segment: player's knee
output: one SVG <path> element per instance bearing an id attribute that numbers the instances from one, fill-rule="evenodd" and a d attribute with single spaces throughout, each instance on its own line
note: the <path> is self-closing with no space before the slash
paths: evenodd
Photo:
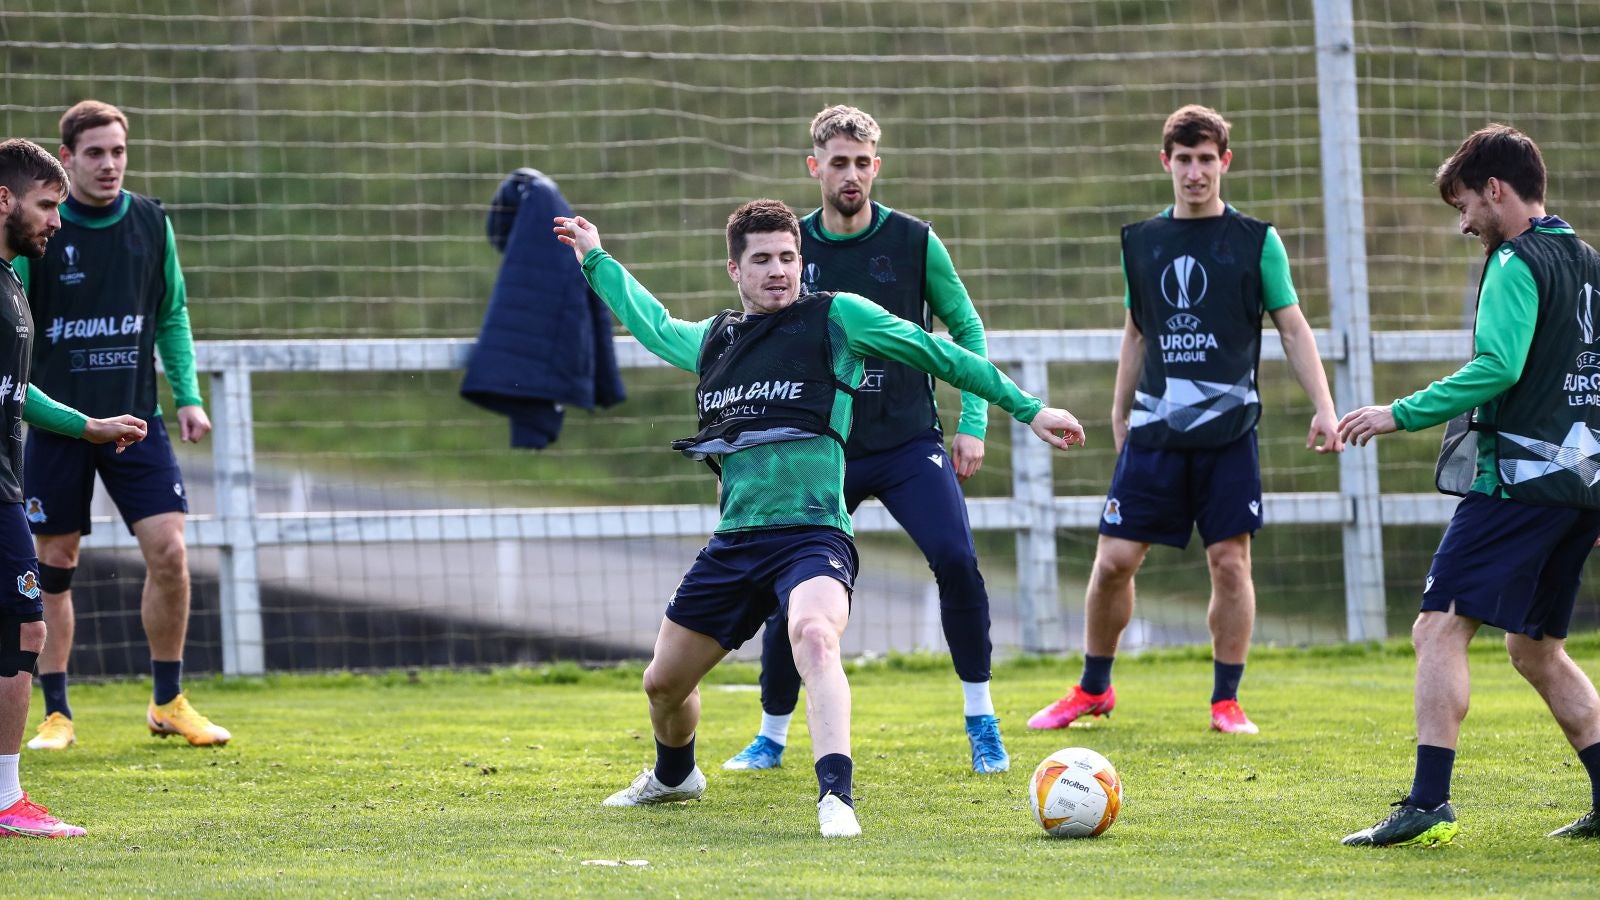
<path id="1" fill-rule="evenodd" d="M 791 641 L 794 647 L 797 664 L 803 659 L 813 661 L 837 657 L 839 652 L 839 634 L 832 625 L 822 619 L 806 619 L 791 624 Z"/>
<path id="2" fill-rule="evenodd" d="M 986 589 L 975 555 L 964 553 L 937 561 L 932 567 L 939 590 L 941 609 L 953 609 L 987 608 L 988 604 Z"/>
<path id="3" fill-rule="evenodd" d="M 46 632 L 43 621 L 25 621 L 22 617 L 0 614 L 0 677 L 12 677 L 22 673 L 34 674 L 38 655 L 44 644 Z"/>
<path id="4" fill-rule="evenodd" d="M 1505 640 L 1508 655 L 1513 666 L 1519 674 L 1531 682 L 1539 681 L 1552 663 L 1559 657 L 1560 651 L 1555 641 L 1539 641 L 1520 635 L 1508 633 Z"/>
<path id="5" fill-rule="evenodd" d="M 1139 560 L 1135 557 L 1114 553 L 1102 553 L 1096 555 L 1093 565 L 1093 576 L 1100 584 L 1116 584 L 1125 583 L 1132 580 L 1139 566 Z"/>
<path id="6" fill-rule="evenodd" d="M 652 664 L 646 668 L 643 678 L 643 689 L 652 705 L 663 705 L 682 701 L 689 693 L 669 676 Z"/>
<path id="7" fill-rule="evenodd" d="M 47 564 L 41 560 L 39 567 L 39 587 L 44 594 L 60 594 L 70 590 L 76 567 L 71 566 L 64 567 Z"/>
<path id="8" fill-rule="evenodd" d="M 152 546 L 146 556 L 147 567 L 151 577 L 164 582 L 177 582 L 187 579 L 187 559 L 186 546 L 180 534 L 170 539 L 160 541 Z"/>

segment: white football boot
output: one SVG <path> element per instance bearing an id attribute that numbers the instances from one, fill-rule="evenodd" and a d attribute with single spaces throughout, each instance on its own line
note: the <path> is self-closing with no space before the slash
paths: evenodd
<path id="1" fill-rule="evenodd" d="M 820 830 L 822 837 L 853 837 L 862 834 L 854 809 L 843 801 L 838 795 L 828 793 L 818 802 L 818 811 Z"/>
<path id="2" fill-rule="evenodd" d="M 667 786 L 655 777 L 652 769 L 646 769 L 638 775 L 628 787 L 612 795 L 604 801 L 603 805 L 613 807 L 626 807 L 659 804 L 699 799 L 705 791 L 706 779 L 697 765 L 683 783 L 676 786 Z"/>

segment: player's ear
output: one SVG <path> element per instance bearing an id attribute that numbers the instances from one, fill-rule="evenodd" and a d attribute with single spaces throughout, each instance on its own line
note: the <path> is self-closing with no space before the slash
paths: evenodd
<path id="1" fill-rule="evenodd" d="M 69 163 L 74 152 L 66 144 L 61 144 L 58 150 L 58 157 L 64 165 Z"/>
<path id="2" fill-rule="evenodd" d="M 738 282 L 738 265 L 736 261 L 730 258 L 727 262 L 727 269 L 730 279 L 736 283 Z"/>
<path id="3" fill-rule="evenodd" d="M 1231 163 L 1232 155 L 1231 149 L 1223 151 L 1220 157 L 1220 171 L 1227 172 Z"/>
<path id="4" fill-rule="evenodd" d="M 874 155 L 872 162 L 872 171 L 874 176 L 877 175 L 881 167 L 881 158 Z"/>
<path id="5" fill-rule="evenodd" d="M 814 179 L 819 178 L 819 173 L 820 163 L 815 155 L 808 155 L 806 159 L 806 164 L 809 176 Z"/>
<path id="6" fill-rule="evenodd" d="M 1171 169 L 1171 160 L 1167 152 L 1164 150 L 1160 152 L 1159 156 L 1163 170 L 1170 173 Z"/>

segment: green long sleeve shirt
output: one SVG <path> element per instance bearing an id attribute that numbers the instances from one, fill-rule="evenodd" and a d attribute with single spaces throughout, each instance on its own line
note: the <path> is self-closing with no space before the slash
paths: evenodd
<path id="1" fill-rule="evenodd" d="M 721 517 L 716 531 L 725 532 L 802 525 L 828 526 L 851 534 L 850 519 L 843 500 L 844 455 L 842 445 L 827 436 L 755 446 L 717 457 L 722 470 Z M 855 386 L 861 382 L 865 357 L 880 357 L 905 363 L 995 403 L 1022 422 L 1030 422 L 1044 404 L 1021 389 L 988 361 L 955 344 L 933 336 L 860 296 L 837 293 L 828 313 L 834 375 L 840 383 Z M 714 316 L 694 323 L 676 318 L 604 250 L 596 248 L 586 255 L 581 266 L 591 286 L 640 344 L 675 367 L 697 374 L 699 354 Z M 838 390 L 830 417 L 831 429 L 847 438 L 852 419 L 852 397 Z"/>
<path id="2" fill-rule="evenodd" d="M 38 388 L 30 384 L 27 389 L 22 419 L 27 424 L 72 438 L 82 438 L 88 418 L 77 410 L 55 401 Z"/>

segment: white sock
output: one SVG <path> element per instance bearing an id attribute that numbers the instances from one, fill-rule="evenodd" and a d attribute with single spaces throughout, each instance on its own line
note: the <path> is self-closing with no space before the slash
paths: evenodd
<path id="1" fill-rule="evenodd" d="M 780 745 L 786 746 L 788 732 L 793 713 L 777 716 L 763 712 L 761 725 L 758 734 Z"/>
<path id="2" fill-rule="evenodd" d="M 964 715 L 968 716 L 987 715 L 995 715 L 995 710 L 990 692 L 990 681 L 974 682 L 961 681 L 964 697 Z"/>
<path id="3" fill-rule="evenodd" d="M 18 768 L 20 753 L 9 755 L 0 755 L 0 809 L 8 808 L 22 798 L 23 794 L 19 779 Z"/>

